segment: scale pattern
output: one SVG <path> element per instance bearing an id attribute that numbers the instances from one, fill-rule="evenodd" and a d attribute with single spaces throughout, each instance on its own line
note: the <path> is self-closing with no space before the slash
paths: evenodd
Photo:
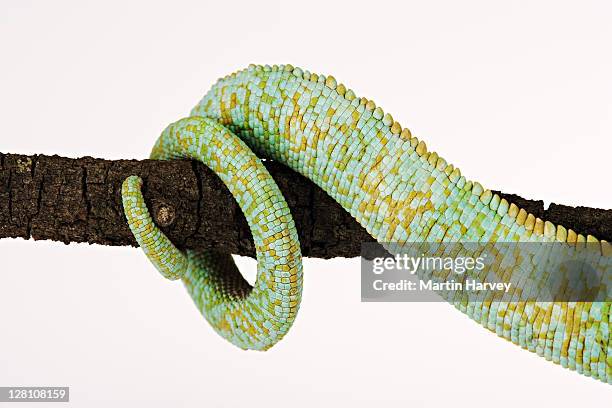
<path id="1" fill-rule="evenodd" d="M 220 134 L 238 137 L 259 156 L 279 161 L 311 179 L 344 207 L 378 242 L 564 242 L 575 248 L 590 242 L 602 250 L 597 256 L 610 256 L 610 244 L 538 218 L 461 175 L 460 171 L 433 152 L 372 101 L 357 95 L 331 76 L 319 75 L 290 65 L 270 66 L 251 65 L 218 81 L 191 112 L 191 117 L 168 127 L 153 150 L 152 158 L 194 157 L 210 165 L 203 157 L 212 158 L 213 170 L 222 174 L 229 162 L 240 160 L 243 150 L 225 149 L 215 142 Z M 612 384 L 612 361 L 609 331 L 610 302 L 543 302 L 519 303 L 490 301 L 466 304 L 460 300 L 449 299 L 458 309 L 500 336 L 561 365 Z M 143 215 L 146 211 L 137 179 L 127 179 L 125 188 L 126 215 L 136 237 L 163 274 L 182 276 L 193 298 L 216 330 L 236 316 L 257 315 L 245 322 L 263 328 L 267 314 L 258 313 L 263 308 L 268 310 L 274 291 L 266 292 L 256 300 L 216 313 L 212 320 L 209 314 L 221 304 L 219 293 L 244 299 L 248 292 L 233 266 L 223 290 L 205 280 L 212 276 L 217 283 L 230 262 L 227 255 L 188 254 L 186 262 L 173 255 L 176 251 L 149 218 L 132 213 L 132 200 Z M 242 335 L 225 336 L 241 347 L 267 348 L 280 339 L 294 319 L 299 298 L 289 298 L 290 314 L 279 335 L 262 344 Z M 287 276 L 294 294 L 301 291 L 301 272 L 298 254 L 294 251 Z M 255 241 L 261 241 L 255 226 L 267 226 L 278 234 L 285 229 L 272 220 L 261 219 L 251 224 Z M 203 126 L 197 133 L 179 124 L 206 121 L 218 133 L 206 136 L 208 143 L 200 140 L 208 130 Z M 286 265 L 277 259 L 266 265 L 259 261 L 261 246 L 258 246 L 258 266 L 263 270 Z M 261 194 L 261 186 L 257 183 L 246 188 L 254 196 Z M 241 206 L 247 218 L 252 218 L 253 207 Z M 291 246 L 298 251 L 297 240 L 291 230 Z M 264 273 L 258 270 L 257 283 L 266 281 Z M 235 180 L 221 177 L 231 190 Z M 277 188 L 270 189 L 279 200 L 283 198 Z M 288 212 L 283 212 L 287 224 L 293 225 Z M 257 207 L 257 214 L 272 207 Z M 246 183 L 254 177 L 243 174 Z M 244 190 L 233 192 L 239 199 Z"/>
<path id="2" fill-rule="evenodd" d="M 298 236 L 287 205 L 278 187 L 261 162 L 241 139 L 214 120 L 200 117 L 191 117 L 179 121 L 167 127 L 156 143 L 150 158 L 164 160 L 181 157 L 200 160 L 218 175 L 234 196 L 245 215 L 253 234 L 257 257 L 257 280 L 252 288 L 242 276 L 230 255 L 201 251 L 179 251 L 153 223 L 141 193 L 142 180 L 136 176 L 127 177 L 122 186 L 123 205 L 132 232 L 145 253 L 164 277 L 171 279 L 182 279 L 200 311 L 220 335 L 241 348 L 263 350 L 268 349 L 285 335 L 295 318 L 301 297 L 302 279 L 302 267 Z"/>

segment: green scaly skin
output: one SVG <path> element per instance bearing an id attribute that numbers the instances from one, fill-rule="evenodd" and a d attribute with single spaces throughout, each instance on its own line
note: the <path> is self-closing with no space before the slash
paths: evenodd
<path id="1" fill-rule="evenodd" d="M 291 326 L 299 306 L 302 278 L 300 252 L 294 225 L 280 191 L 255 154 L 282 162 L 312 180 L 343 206 L 378 242 L 561 242 L 572 248 L 593 242 L 599 249 L 596 257 L 609 256 L 610 244 L 539 219 L 462 176 L 459 170 L 434 153 L 428 152 L 426 146 L 370 100 L 360 98 L 332 77 L 314 74 L 291 65 L 271 66 L 251 66 L 218 81 L 191 112 L 191 116 L 169 126 L 157 141 L 151 157 L 159 159 L 186 157 L 201 160 L 219 175 L 235 196 L 251 227 L 257 250 L 258 274 L 254 288 L 250 287 L 240 275 L 229 255 L 178 251 L 152 222 L 140 193 L 141 179 L 130 177 L 125 181 L 123 190 L 126 215 L 136 239 L 162 274 L 171 279 L 181 278 L 204 316 L 221 335 L 242 348 L 267 349 L 281 339 Z M 561 365 L 612 384 L 609 326 L 611 302 L 607 301 L 581 302 L 499 302 L 494 300 L 468 304 L 456 299 L 449 299 L 458 309 L 500 336 Z M 607 294 L 609 286 L 604 282 L 597 290 Z"/>

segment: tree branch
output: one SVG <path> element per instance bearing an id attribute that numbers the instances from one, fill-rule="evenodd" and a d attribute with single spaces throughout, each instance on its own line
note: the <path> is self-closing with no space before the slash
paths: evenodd
<path id="1" fill-rule="evenodd" d="M 123 180 L 130 175 L 140 175 L 145 181 L 144 192 L 145 198 L 156 222 L 174 243 L 181 249 L 212 249 L 227 253 L 254 256 L 254 249 L 249 228 L 243 215 L 230 193 L 217 176 L 200 163 L 187 161 L 118 160 L 112 161 L 87 157 L 77 159 L 40 155 L 29 156 L 0 153 L 0 237 L 21 237 L 25 239 L 48 240 L 108 245 L 137 245 L 124 219 L 120 191 Z M 265 162 L 267 167 L 281 189 L 291 209 L 300 238 L 303 256 L 324 258 L 359 256 L 362 242 L 374 240 L 344 209 L 313 183 L 279 163 Z M 612 210 L 603 210 L 580 207 L 576 208 L 553 204 L 545 211 L 542 201 L 525 200 L 517 196 L 499 193 L 504 197 L 537 216 L 565 226 L 579 232 L 612 241 Z"/>

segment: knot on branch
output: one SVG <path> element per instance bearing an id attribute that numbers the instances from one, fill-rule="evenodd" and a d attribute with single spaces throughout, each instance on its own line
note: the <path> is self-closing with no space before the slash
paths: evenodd
<path id="1" fill-rule="evenodd" d="M 175 220 L 176 216 L 176 212 L 173 206 L 161 201 L 154 202 L 152 207 L 153 213 L 153 218 L 156 224 L 161 227 L 167 227 L 173 224 Z"/>

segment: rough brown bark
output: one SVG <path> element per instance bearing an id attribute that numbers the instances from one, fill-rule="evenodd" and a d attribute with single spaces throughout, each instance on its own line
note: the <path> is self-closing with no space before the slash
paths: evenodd
<path id="1" fill-rule="evenodd" d="M 138 175 L 145 179 L 144 195 L 156 221 L 173 242 L 180 248 L 214 249 L 223 252 L 253 256 L 254 248 L 247 223 L 229 192 L 216 175 L 199 163 L 181 160 L 177 161 L 123 160 L 112 161 L 87 157 L 77 159 L 40 155 L 29 156 L 0 153 L 0 238 L 16 237 L 108 245 L 136 245 L 124 218 L 120 194 L 121 183 L 129 175 Z M 362 242 L 374 241 L 357 222 L 322 190 L 302 176 L 276 162 L 265 162 L 267 167 L 284 194 L 295 220 L 304 256 L 327 258 L 340 256 L 347 257 L 359 256 Z M 596 237 L 612 241 L 612 210 L 603 210 L 580 207 L 576 208 L 554 204 L 545 210 L 542 201 L 526 200 L 514 195 L 500 194 L 537 216 Z"/>

